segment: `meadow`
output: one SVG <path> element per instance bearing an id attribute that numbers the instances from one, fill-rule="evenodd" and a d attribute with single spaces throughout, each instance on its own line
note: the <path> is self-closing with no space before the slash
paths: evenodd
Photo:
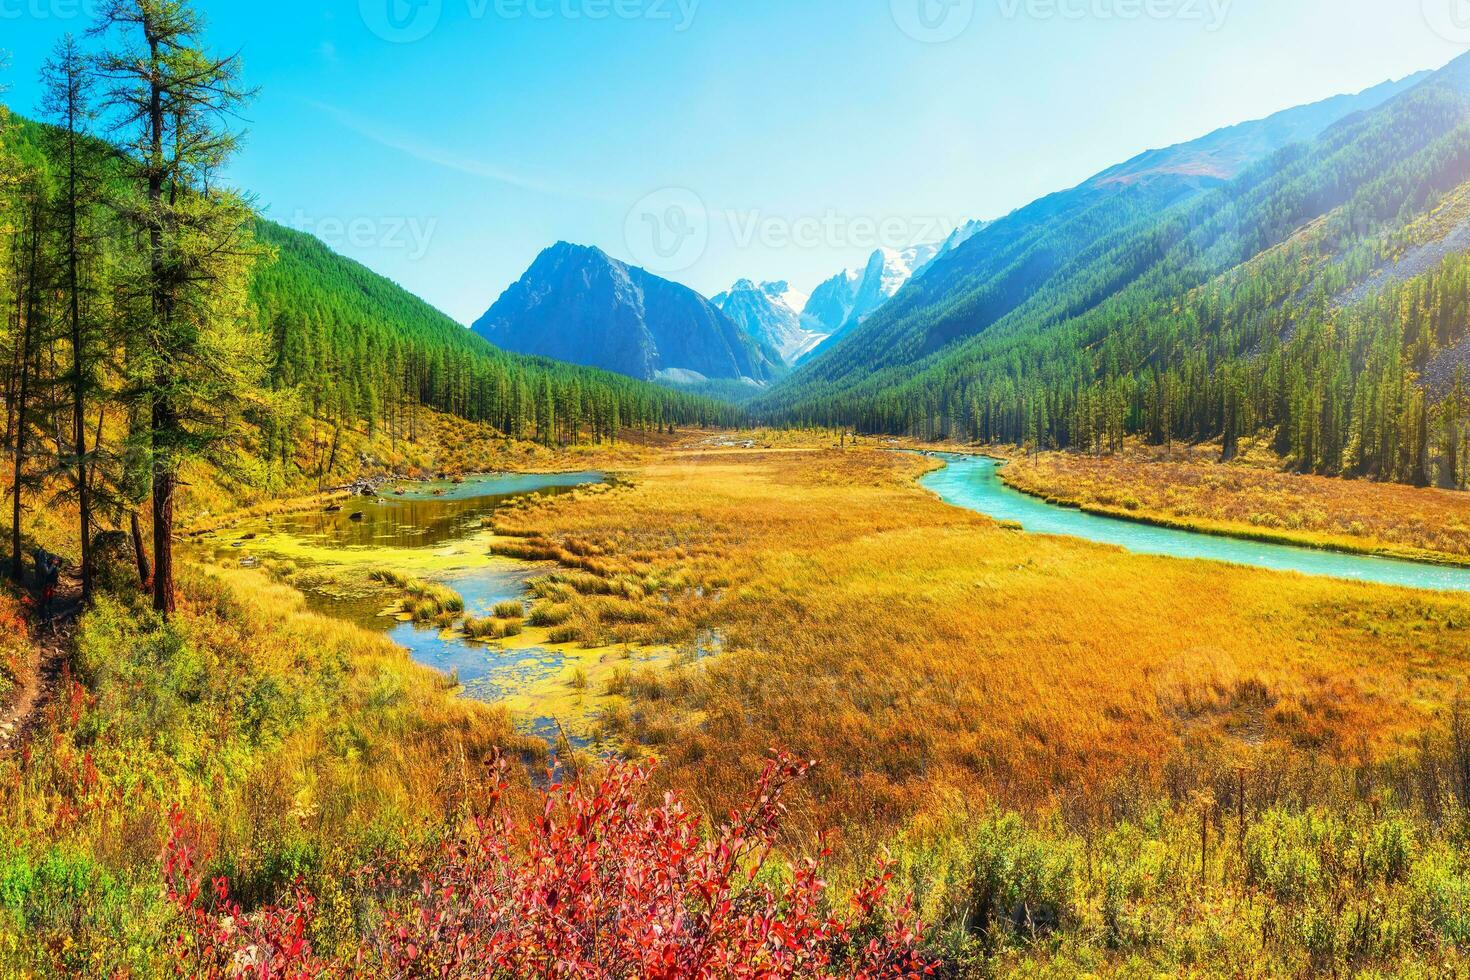
<path id="1" fill-rule="evenodd" d="M 543 460 L 548 468 L 606 467 L 618 476 L 609 487 L 514 502 L 490 520 L 482 542 L 497 557 L 551 562 L 522 605 L 464 625 L 496 643 L 562 643 L 580 677 L 491 706 L 466 699 L 378 635 L 308 612 L 299 593 L 260 570 L 220 568 L 188 576 L 178 617 L 164 624 L 135 595 L 126 563 L 109 567 L 109 593 L 82 622 L 72 673 L 26 752 L 0 758 L 0 973 L 159 975 L 178 912 L 160 893 L 158 861 L 176 809 L 186 814 L 209 875 L 223 875 L 248 910 L 303 886 L 315 899 L 307 938 L 322 956 L 349 956 L 373 936 L 383 895 L 361 885 L 363 866 L 424 867 L 496 793 L 490 762 L 500 751 L 516 762 L 504 802 L 516 813 L 538 805 L 532 777 L 547 765 L 546 743 L 516 734 L 507 709 L 573 705 L 628 759 L 658 759 L 648 800 L 672 790 L 707 829 L 738 807 L 775 747 L 818 763 L 792 792 L 776 845 L 783 857 L 805 858 L 827 834 L 834 908 L 858 892 L 877 852 L 895 859 L 890 911 L 910 891 L 927 930 L 924 948 L 956 976 L 1126 976 L 1435 975 L 1465 967 L 1470 893 L 1470 728 L 1460 707 L 1470 643 L 1470 600 L 1123 553 L 1083 542 L 1029 536 L 941 503 L 914 482 L 936 461 L 817 433 L 686 434 Z M 416 569 L 378 573 L 388 595 L 453 607 Z M 454 474 L 456 463 L 423 446 L 424 470 Z M 693 648 L 713 655 L 641 657 L 609 653 Z M 602 762 L 583 754 L 574 770 L 591 774 Z"/>
<path id="2" fill-rule="evenodd" d="M 718 632 L 726 655 L 640 679 L 644 694 L 609 724 L 672 760 L 670 779 L 715 802 L 774 744 L 825 762 L 821 794 L 855 828 L 895 825 L 947 791 L 962 791 L 1009 806 L 1037 805 L 1127 772 L 1158 772 L 1183 745 L 1207 745 L 1227 758 L 1267 745 L 1298 747 L 1343 761 L 1375 758 L 1405 746 L 1456 699 L 1470 642 L 1470 603 L 1461 597 L 1419 594 L 1197 563 L 1142 557 L 1076 541 L 1027 536 L 943 504 L 913 484 L 934 461 L 872 449 L 710 449 L 693 442 L 640 469 L 611 494 L 530 504 L 505 517 L 495 531 L 520 540 L 519 552 L 574 565 L 605 581 L 630 577 L 651 583 L 647 599 L 609 598 L 591 589 L 564 597 L 563 617 L 587 644 L 687 642 L 701 631 Z"/>

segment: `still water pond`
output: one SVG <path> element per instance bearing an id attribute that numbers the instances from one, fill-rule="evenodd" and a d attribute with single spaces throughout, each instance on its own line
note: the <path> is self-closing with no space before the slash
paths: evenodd
<path id="1" fill-rule="evenodd" d="M 529 579 L 546 574 L 548 568 L 490 555 L 486 520 L 515 497 L 557 495 L 607 480 L 600 472 L 539 475 L 497 475 L 473 477 L 457 483 L 416 483 L 385 487 L 378 496 L 343 500 L 340 511 L 291 514 L 233 529 L 210 542 L 220 555 L 252 562 L 263 558 L 290 561 L 303 570 L 357 570 L 359 581 L 368 569 L 388 569 L 416 578 L 444 584 L 464 598 L 466 616 L 488 618 L 496 604 L 524 599 Z M 385 599 L 379 590 L 340 588 L 329 576 L 323 585 L 303 588 L 309 604 L 318 611 L 385 632 L 419 662 L 459 679 L 469 696 L 497 702 L 560 675 L 566 664 L 566 651 L 527 643 L 485 644 L 468 641 L 457 631 L 425 626 L 384 615 Z M 555 738 L 556 720 L 532 715 L 522 724 L 537 734 Z"/>
<path id="2" fill-rule="evenodd" d="M 1190 559 L 1200 559 L 1349 580 L 1440 591 L 1470 591 L 1470 569 L 1249 541 L 1160 527 L 1086 513 L 1078 509 L 1054 505 L 1006 486 L 998 473 L 1004 462 L 986 457 L 934 453 L 946 462 L 946 467 L 922 477 L 921 484 L 951 504 L 1001 520 L 1018 523 L 1029 533 L 1070 536 L 1120 547 L 1135 553 Z"/>

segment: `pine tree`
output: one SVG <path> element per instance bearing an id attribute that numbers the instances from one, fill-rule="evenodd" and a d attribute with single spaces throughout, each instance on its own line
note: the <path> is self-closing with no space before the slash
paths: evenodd
<path id="1" fill-rule="evenodd" d="M 1430 451 L 1427 399 L 1421 394 L 1416 400 L 1417 423 L 1415 436 L 1412 446 L 1413 463 L 1411 481 L 1415 486 L 1426 487 L 1430 484 L 1430 467 L 1429 463 Z"/>

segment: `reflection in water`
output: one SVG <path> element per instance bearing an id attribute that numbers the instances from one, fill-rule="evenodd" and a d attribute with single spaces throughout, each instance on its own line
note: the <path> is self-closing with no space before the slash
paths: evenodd
<path id="1" fill-rule="evenodd" d="M 339 512 L 294 514 L 271 522 L 273 531 L 342 550 L 390 547 L 430 548 L 465 539 L 480 529 L 482 520 L 512 498 L 527 494 L 554 495 L 604 480 L 597 472 L 542 475 L 514 475 L 475 477 L 458 484 L 434 483 L 387 489 L 379 497 L 347 499 Z"/>

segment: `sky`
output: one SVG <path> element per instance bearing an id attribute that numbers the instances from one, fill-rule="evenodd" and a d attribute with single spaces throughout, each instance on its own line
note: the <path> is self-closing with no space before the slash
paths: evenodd
<path id="1" fill-rule="evenodd" d="M 787 281 L 803 292 L 874 251 L 938 238 L 965 219 L 997 217 L 1148 149 L 1199 137 L 1214 129 L 1441 65 L 1470 48 L 1470 0 L 209 0 L 199 3 L 214 51 L 241 53 L 247 81 L 261 90 L 244 121 L 248 139 L 227 175 L 272 219 L 311 233 L 468 324 L 478 318 L 544 247 L 561 240 L 587 244 L 713 296 L 740 278 Z M 0 0 L 0 45 L 11 61 L 0 80 L 15 111 L 35 112 L 40 66 L 63 33 L 84 33 L 97 0 Z"/>

